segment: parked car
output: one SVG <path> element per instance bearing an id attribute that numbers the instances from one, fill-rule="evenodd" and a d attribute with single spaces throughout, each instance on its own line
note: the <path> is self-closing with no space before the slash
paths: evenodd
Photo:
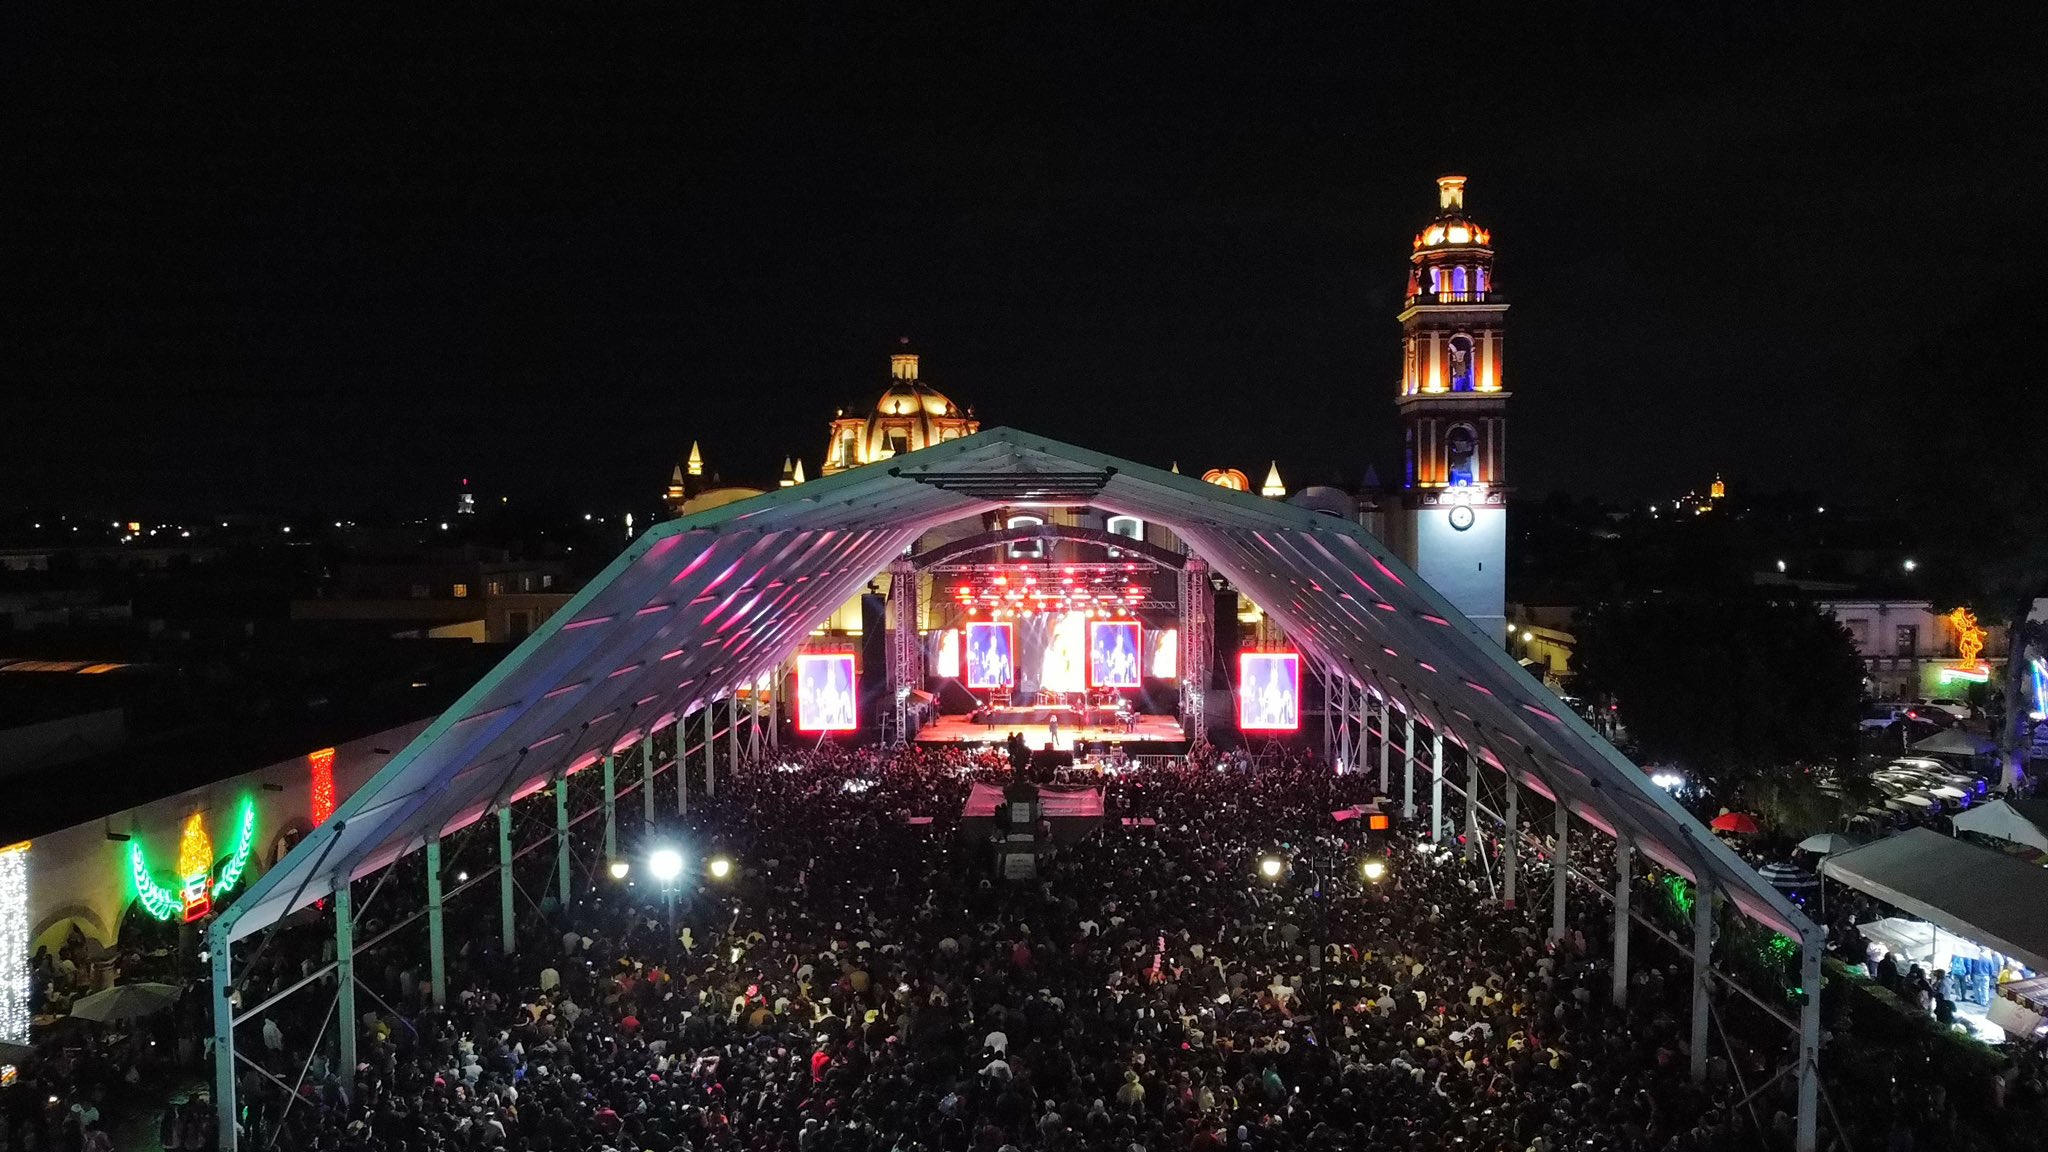
<path id="1" fill-rule="evenodd" d="M 1865 730 L 1879 730 L 1887 728 L 1900 719 L 1905 717 L 1912 711 L 1912 706 L 1903 702 L 1878 702 L 1866 705 L 1858 725 Z"/>
<path id="2" fill-rule="evenodd" d="M 1961 700 L 1953 698 L 1936 698 L 1927 702 L 1930 708 L 1943 710 L 1959 721 L 1968 721 L 1972 715 L 1972 709 L 1968 704 Z"/>

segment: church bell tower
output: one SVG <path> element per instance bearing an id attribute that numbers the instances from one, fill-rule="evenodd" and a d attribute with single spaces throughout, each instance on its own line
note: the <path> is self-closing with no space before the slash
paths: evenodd
<path id="1" fill-rule="evenodd" d="M 1507 386 L 1504 365 L 1503 321 L 1508 305 L 1496 289 L 1490 232 L 1465 214 L 1465 176 L 1449 175 L 1438 178 L 1439 212 L 1414 239 L 1405 302 L 1398 316 L 1403 338 L 1403 368 L 1397 393 L 1405 457 L 1396 505 L 1388 521 L 1388 542 L 1415 570 L 1472 621 L 1505 643 L 1506 472 L 1505 467 Z"/>

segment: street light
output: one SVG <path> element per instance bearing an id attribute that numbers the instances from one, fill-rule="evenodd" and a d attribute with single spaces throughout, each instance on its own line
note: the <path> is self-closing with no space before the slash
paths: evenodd
<path id="1" fill-rule="evenodd" d="M 1384 861 L 1376 859 L 1372 859 L 1364 862 L 1362 869 L 1363 876 L 1368 882 L 1377 883 L 1386 875 L 1387 867 Z"/>
<path id="2" fill-rule="evenodd" d="M 628 861 L 621 859 L 614 859 L 609 863 L 608 870 L 611 878 L 617 881 L 624 881 L 630 873 L 630 867 Z"/>
<path id="3" fill-rule="evenodd" d="M 1277 880 L 1281 875 L 1285 867 L 1284 863 L 1279 857 L 1270 855 L 1261 859 L 1259 866 L 1260 873 L 1266 880 Z"/>
<path id="4" fill-rule="evenodd" d="M 683 870 L 683 859 L 681 853 L 672 848 L 663 847 L 657 849 L 650 854 L 648 862 L 649 871 L 662 885 L 666 900 L 668 929 L 672 936 L 675 931 L 676 880 Z"/>
<path id="5" fill-rule="evenodd" d="M 718 857 L 711 860 L 708 867 L 710 875 L 717 880 L 724 880 L 729 876 L 732 870 L 732 864 L 730 860 L 724 857 Z"/>

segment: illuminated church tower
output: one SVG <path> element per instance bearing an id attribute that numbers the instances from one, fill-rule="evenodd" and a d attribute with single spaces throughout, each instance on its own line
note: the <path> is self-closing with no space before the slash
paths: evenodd
<path id="1" fill-rule="evenodd" d="M 1507 391 L 1503 355 L 1503 321 L 1508 305 L 1495 289 L 1491 235 L 1464 213 L 1464 176 L 1439 177 L 1439 214 L 1415 237 L 1405 301 L 1398 318 L 1403 330 L 1404 361 L 1398 396 L 1404 447 L 1403 476 L 1386 524 L 1388 542 L 1413 568 L 1469 618 L 1504 643 L 1506 516 L 1505 460 Z"/>

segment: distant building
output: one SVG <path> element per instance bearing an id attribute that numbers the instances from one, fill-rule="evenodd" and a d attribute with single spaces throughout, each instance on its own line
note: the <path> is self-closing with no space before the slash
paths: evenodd
<path id="1" fill-rule="evenodd" d="M 299 621 L 351 621 L 384 626 L 392 636 L 505 643 L 521 641 L 571 598 L 567 566 L 558 561 L 521 559 L 502 552 L 463 548 L 423 549 L 414 554 L 360 557 L 337 565 L 317 596 L 292 600 L 290 618 Z"/>
<path id="2" fill-rule="evenodd" d="M 1819 607 L 1840 622 L 1848 632 L 1866 668 L 1866 693 L 1877 700 L 1902 701 L 1965 697 L 1973 681 L 1943 670 L 1962 667 L 1963 650 L 1953 617 L 1924 600 L 1832 599 L 1817 601 Z M 1982 633 L 1980 657 L 1989 680 L 1997 681 L 2007 650 L 2008 630 L 1994 627 Z"/>
<path id="3" fill-rule="evenodd" d="M 971 410 L 963 410 L 921 378 L 919 358 L 904 337 L 890 357 L 890 383 L 869 412 L 848 414 L 843 408 L 832 422 L 821 475 L 828 475 L 979 432 L 980 424 Z"/>

